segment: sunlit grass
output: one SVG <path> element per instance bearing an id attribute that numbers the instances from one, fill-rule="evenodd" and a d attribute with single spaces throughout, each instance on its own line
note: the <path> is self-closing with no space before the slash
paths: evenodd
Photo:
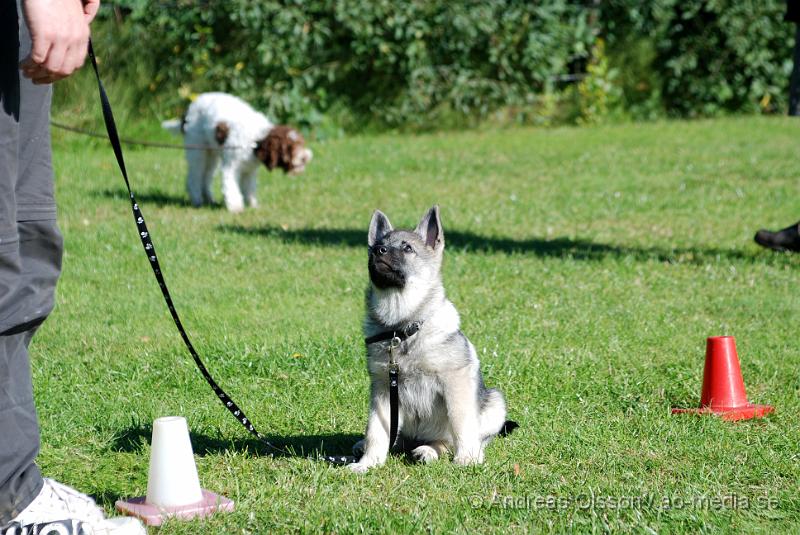
<path id="1" fill-rule="evenodd" d="M 396 225 L 411 227 L 434 202 L 441 206 L 446 242 L 445 285 L 462 316 L 462 328 L 479 350 L 487 383 L 503 390 L 519 431 L 490 445 L 484 466 L 464 469 L 447 462 L 421 467 L 397 458 L 362 477 L 303 458 L 272 458 L 252 440 L 215 399 L 181 344 L 142 252 L 110 148 L 71 134 L 55 132 L 54 144 L 60 221 L 67 249 L 56 311 L 34 340 L 32 354 L 43 445 L 39 460 L 44 472 L 95 495 L 110 511 L 116 498 L 145 494 L 150 426 L 155 417 L 177 414 L 188 418 L 203 486 L 236 500 L 236 512 L 199 523 L 168 523 L 161 533 L 313 531 L 454 532 L 496 531 L 787 532 L 800 521 L 797 315 L 798 257 L 761 251 L 751 240 L 758 227 L 782 227 L 800 218 L 796 123 L 787 119 L 751 118 L 585 128 L 519 129 L 411 136 L 357 137 L 313 145 L 315 159 L 301 178 L 261 174 L 260 208 L 234 216 L 219 208 L 188 208 L 183 185 L 185 166 L 181 152 L 129 148 L 128 166 L 179 312 L 212 373 L 262 431 L 297 450 L 345 453 L 364 429 L 368 390 L 360 329 L 366 276 L 366 230 L 372 210 L 380 207 Z M 670 408 L 698 403 L 706 336 L 736 335 L 749 399 L 777 407 L 767 420 L 731 424 L 712 418 L 671 417 Z M 136 124 L 137 134 L 167 140 L 154 126 Z"/>

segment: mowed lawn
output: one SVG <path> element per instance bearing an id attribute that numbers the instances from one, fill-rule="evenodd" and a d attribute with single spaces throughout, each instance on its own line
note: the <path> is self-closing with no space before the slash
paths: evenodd
<path id="1" fill-rule="evenodd" d="M 124 188 L 109 146 L 69 133 L 53 132 L 59 216 L 67 247 L 57 307 L 31 348 L 43 446 L 38 459 L 45 473 L 94 495 L 111 513 L 115 499 L 145 494 L 152 420 L 180 414 L 188 419 L 202 486 L 234 499 L 237 511 L 199 523 L 168 522 L 159 533 L 386 532 L 784 532 L 800 530 L 800 341 L 798 337 L 800 257 L 761 250 L 751 240 L 758 227 L 780 228 L 800 219 L 800 165 L 797 121 L 781 118 L 732 119 L 577 128 L 485 130 L 425 135 L 387 135 L 311 143 L 316 157 L 303 177 L 260 174 L 260 208 L 235 215 L 218 208 L 191 209 L 184 191 L 185 165 L 181 151 L 127 148 L 128 167 L 178 309 L 193 340 L 214 376 L 265 434 L 300 453 L 346 453 L 364 430 L 369 395 L 361 328 L 367 273 L 366 231 L 372 211 L 380 207 L 396 226 L 413 227 L 429 206 L 439 203 L 446 237 L 444 284 L 462 316 L 462 328 L 479 352 L 487 384 L 502 389 L 519 430 L 490 444 L 483 466 L 463 468 L 446 461 L 422 467 L 395 456 L 384 466 L 361 476 L 302 457 L 271 457 L 222 407 L 195 368 L 172 323 L 139 242 Z M 707 336 L 735 335 L 750 401 L 775 405 L 776 413 L 764 420 L 730 423 L 711 417 L 672 416 L 669 408 L 698 404 Z M 153 139 L 169 140 L 153 126 Z"/>

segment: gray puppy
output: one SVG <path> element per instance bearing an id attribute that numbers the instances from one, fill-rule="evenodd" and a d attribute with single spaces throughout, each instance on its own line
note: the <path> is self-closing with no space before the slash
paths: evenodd
<path id="1" fill-rule="evenodd" d="M 399 442 L 416 445 L 411 451 L 413 458 L 422 462 L 432 462 L 450 450 L 454 452 L 454 462 L 463 465 L 483 463 L 487 443 L 505 427 L 506 407 L 501 391 L 485 388 L 475 348 L 459 329 L 460 318 L 453 304 L 446 298 L 441 278 L 441 268 L 445 243 L 438 207 L 434 205 L 422 219 L 414 231 L 394 230 L 388 218 L 377 209 L 373 214 L 368 233 L 370 283 L 366 295 L 366 316 L 364 330 L 367 340 L 383 333 L 406 332 L 409 325 L 419 323 L 419 330 L 404 339 L 395 350 L 395 359 L 399 367 Z M 371 381 L 370 408 L 365 438 L 354 446 L 354 454 L 363 453 L 358 462 L 348 467 L 355 472 L 364 472 L 385 462 L 390 446 L 389 358 L 391 341 L 369 342 L 367 346 L 367 363 Z"/>

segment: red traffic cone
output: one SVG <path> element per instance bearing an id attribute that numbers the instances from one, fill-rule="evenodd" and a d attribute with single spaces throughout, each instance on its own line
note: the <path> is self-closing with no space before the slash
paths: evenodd
<path id="1" fill-rule="evenodd" d="M 772 406 L 750 404 L 747 399 L 735 343 L 734 337 L 730 336 L 708 337 L 701 400 L 701 407 L 689 409 L 673 408 L 672 413 L 716 414 L 727 420 L 734 421 L 762 417 L 774 411 Z"/>

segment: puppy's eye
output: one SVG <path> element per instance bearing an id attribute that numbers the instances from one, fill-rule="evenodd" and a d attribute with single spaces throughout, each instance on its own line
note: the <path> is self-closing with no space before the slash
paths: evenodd
<path id="1" fill-rule="evenodd" d="M 404 252 L 406 253 L 410 253 L 414 252 L 413 248 L 408 244 L 405 244 L 403 248 Z"/>

